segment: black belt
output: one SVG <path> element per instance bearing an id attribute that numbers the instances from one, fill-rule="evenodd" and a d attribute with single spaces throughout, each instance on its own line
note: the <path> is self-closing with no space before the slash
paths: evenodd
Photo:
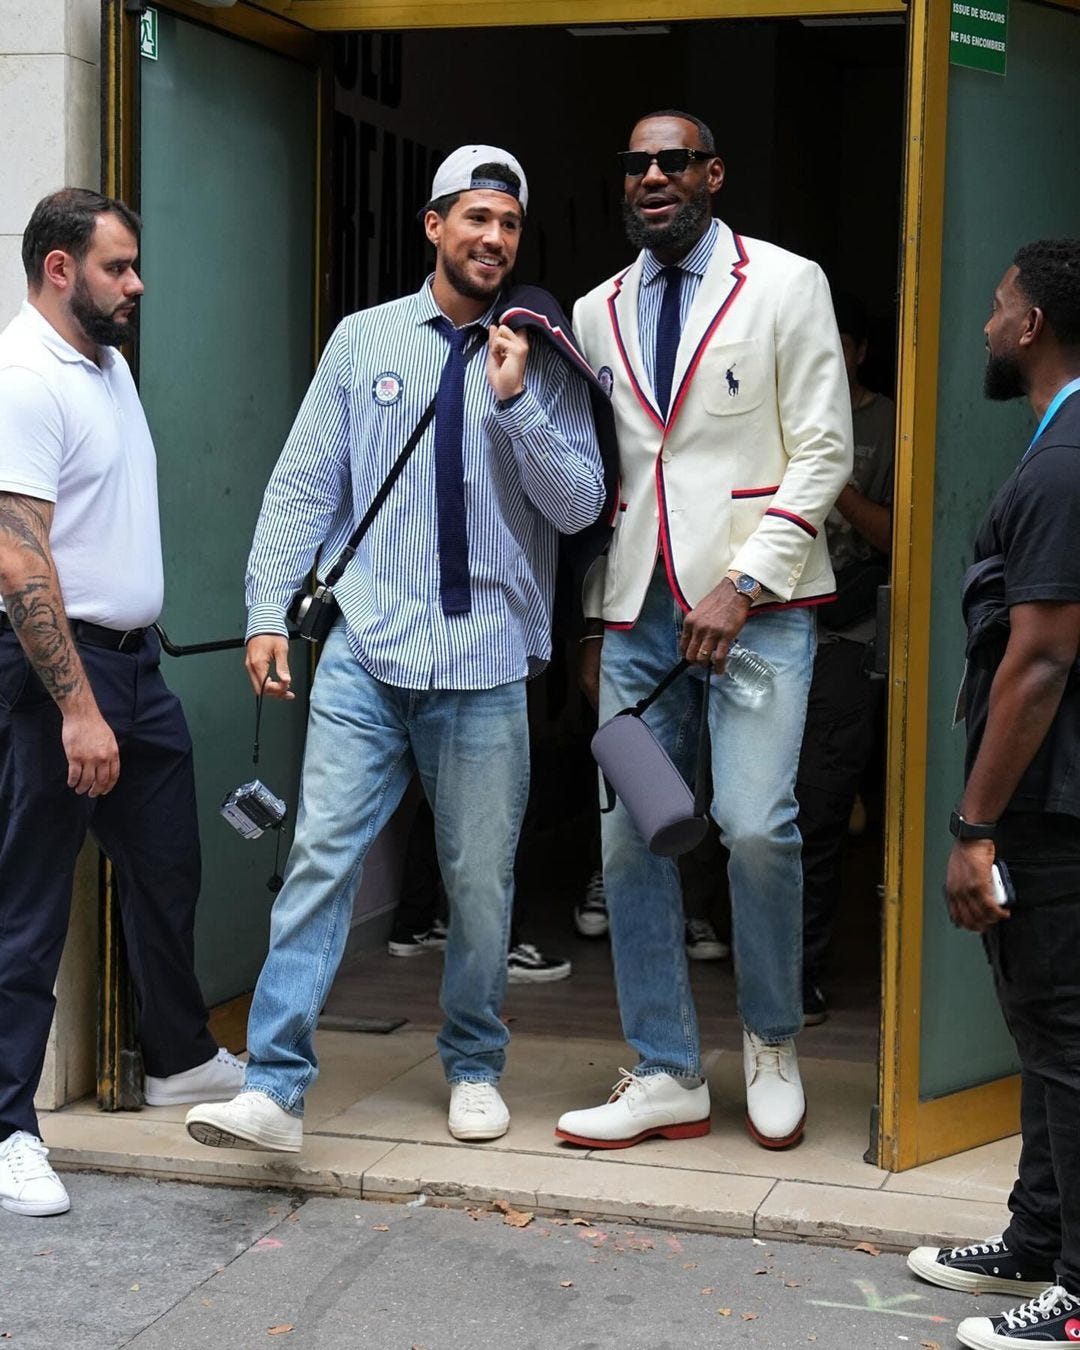
<path id="1" fill-rule="evenodd" d="M 83 620 L 68 619 L 69 626 L 75 640 L 87 645 L 121 651 L 131 650 L 139 644 L 149 630 L 145 628 L 136 628 L 124 631 L 112 629 Z M 0 613 L 0 631 L 14 630 L 6 613 Z"/>

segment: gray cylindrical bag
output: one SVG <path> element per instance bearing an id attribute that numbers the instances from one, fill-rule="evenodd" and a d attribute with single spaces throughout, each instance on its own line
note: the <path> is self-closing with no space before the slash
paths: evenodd
<path id="1" fill-rule="evenodd" d="M 705 835 L 708 819 L 706 796 L 708 748 L 708 705 L 710 678 L 705 678 L 698 752 L 696 796 L 643 719 L 643 713 L 674 679 L 688 668 L 689 662 L 682 660 L 664 677 L 650 695 L 606 721 L 595 733 L 591 743 L 592 752 L 603 774 L 609 802 L 601 811 L 611 811 L 618 796 L 651 852 L 661 856 L 678 856 L 693 849 Z"/>

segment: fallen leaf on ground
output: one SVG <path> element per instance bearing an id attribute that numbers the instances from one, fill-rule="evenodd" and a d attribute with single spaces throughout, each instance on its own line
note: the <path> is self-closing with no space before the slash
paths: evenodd
<path id="1" fill-rule="evenodd" d="M 724 1307 L 717 1310 L 719 1315 L 725 1317 L 731 1316 L 733 1310 L 729 1307 Z"/>
<path id="2" fill-rule="evenodd" d="M 294 1329 L 293 1324 L 281 1323 L 283 1324 L 276 1324 L 268 1328 L 268 1335 L 281 1335 L 291 1333 Z"/>
<path id="3" fill-rule="evenodd" d="M 139 1283 L 136 1283 L 129 1287 L 131 1291 L 139 1291 L 141 1287 Z"/>
<path id="4" fill-rule="evenodd" d="M 552 1218 L 550 1221 L 552 1225 L 559 1226 L 566 1226 L 568 1222 L 564 1219 L 558 1218 Z"/>
<path id="5" fill-rule="evenodd" d="M 767 1267 L 759 1267 L 754 1270 L 754 1275 L 764 1275 L 769 1273 Z"/>
<path id="6" fill-rule="evenodd" d="M 569 1288 L 573 1287 L 573 1282 L 569 1280 L 564 1280 L 559 1283 L 562 1288 Z"/>
<path id="7" fill-rule="evenodd" d="M 711 1296 L 715 1292 L 714 1287 L 710 1286 L 701 1288 L 701 1295 L 706 1296 Z"/>
<path id="8" fill-rule="evenodd" d="M 480 1218 L 483 1211 L 479 1208 L 467 1208 L 466 1212 L 470 1219 L 474 1221 L 479 1221 Z"/>
<path id="9" fill-rule="evenodd" d="M 592 1226 L 592 1220 L 584 1217 L 576 1216 L 571 1219 L 571 1224 L 577 1225 Z"/>
<path id="10" fill-rule="evenodd" d="M 925 1350 L 941 1350 L 941 1344 L 936 1341 L 924 1340 L 920 1342 L 920 1346 Z"/>
<path id="11" fill-rule="evenodd" d="M 535 1215 L 531 1212 L 520 1211 L 513 1208 L 506 1200 L 497 1200 L 494 1205 L 503 1215 L 504 1224 L 518 1228 L 522 1228 L 533 1222 Z"/>
<path id="12" fill-rule="evenodd" d="M 697 1262 L 689 1262 L 688 1263 L 684 1263 L 682 1268 L 685 1270 L 693 1270 L 697 1268 Z"/>
<path id="13" fill-rule="evenodd" d="M 300 1217 L 300 1211 L 296 1210 L 288 1215 L 286 1221 L 295 1223 L 299 1221 Z"/>
<path id="14" fill-rule="evenodd" d="M 32 1254 L 36 1257 L 42 1257 L 47 1256 L 53 1254 L 53 1249 L 44 1249 Z"/>
<path id="15" fill-rule="evenodd" d="M 855 1245 L 853 1250 L 865 1253 L 872 1256 L 876 1257 L 881 1254 L 881 1249 L 872 1243 L 868 1242 L 862 1242 Z"/>
<path id="16" fill-rule="evenodd" d="M 741 1315 L 741 1319 L 745 1321 L 756 1320 L 759 1315 L 755 1312 L 747 1312 L 742 1314 Z"/>
<path id="17" fill-rule="evenodd" d="M 594 1239 L 602 1235 L 599 1230 L 591 1228 L 582 1228 L 578 1236 L 583 1240 Z"/>
<path id="18" fill-rule="evenodd" d="M 793 1280 L 789 1280 L 784 1282 L 784 1287 L 789 1288 L 797 1288 L 801 1287 L 801 1282 Z"/>
<path id="19" fill-rule="evenodd" d="M 373 1231 L 381 1232 L 385 1232 L 389 1231 L 389 1225 L 383 1224 L 378 1224 L 373 1226 Z"/>

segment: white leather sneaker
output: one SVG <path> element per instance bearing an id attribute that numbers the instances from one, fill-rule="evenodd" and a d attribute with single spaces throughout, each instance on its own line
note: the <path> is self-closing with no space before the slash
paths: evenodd
<path id="1" fill-rule="evenodd" d="M 202 1104 L 192 1108 L 187 1114 L 185 1124 L 190 1136 L 205 1146 L 251 1148 L 271 1151 L 300 1152 L 302 1140 L 302 1119 L 284 1110 L 265 1094 L 254 1090 L 245 1090 L 228 1102 Z"/>
<path id="2" fill-rule="evenodd" d="M 62 1214 L 70 1210 L 70 1200 L 65 1188 L 47 1161 L 48 1151 L 40 1138 L 25 1131 L 16 1131 L 0 1144 L 0 1206 L 19 1215 L 39 1217 Z"/>
<path id="3" fill-rule="evenodd" d="M 803 1134 L 806 1116 L 805 1098 L 799 1072 L 794 1040 L 790 1038 L 776 1045 L 769 1045 L 744 1027 L 744 1068 L 747 1092 L 747 1127 L 753 1139 L 765 1148 L 782 1149 L 798 1143 Z"/>
<path id="4" fill-rule="evenodd" d="M 452 1085 L 447 1127 L 453 1137 L 460 1140 L 484 1141 L 499 1138 L 507 1132 L 510 1121 L 510 1114 L 496 1086 L 487 1082 L 460 1082 Z"/>
<path id="5" fill-rule="evenodd" d="M 244 1064 L 224 1048 L 218 1050 L 216 1056 L 202 1064 L 185 1071 L 165 1077 L 145 1076 L 145 1104 L 152 1106 L 165 1106 L 189 1102 L 228 1101 L 244 1088 Z"/>
<path id="6" fill-rule="evenodd" d="M 637 1076 L 620 1068 L 621 1077 L 607 1103 L 599 1107 L 568 1112 L 559 1117 L 555 1137 L 586 1147 L 605 1148 L 627 1148 L 653 1135 L 674 1140 L 702 1136 L 710 1131 L 710 1102 L 707 1082 L 691 1085 L 666 1073 Z"/>

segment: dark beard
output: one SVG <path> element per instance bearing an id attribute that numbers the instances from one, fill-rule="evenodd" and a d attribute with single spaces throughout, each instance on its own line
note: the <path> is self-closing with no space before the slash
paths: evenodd
<path id="1" fill-rule="evenodd" d="M 1027 391 L 1023 374 L 1014 356 L 1008 352 L 995 356 L 991 354 L 988 359 L 984 377 L 984 395 L 987 399 L 995 401 L 1008 401 L 1024 397 Z"/>
<path id="2" fill-rule="evenodd" d="M 112 316 L 113 312 L 104 312 L 94 303 L 84 279 L 81 275 L 76 280 L 71 299 L 71 312 L 88 339 L 97 345 L 118 347 L 124 342 L 132 340 L 135 335 L 137 311 L 133 310 L 126 321 L 118 322 Z"/>
<path id="3" fill-rule="evenodd" d="M 505 279 L 497 281 L 491 286 L 486 288 L 474 282 L 445 255 L 442 259 L 443 270 L 448 282 L 456 292 L 466 298 L 479 301 L 493 301 L 505 284 Z"/>
<path id="4" fill-rule="evenodd" d="M 638 249 L 647 248 L 677 259 L 685 255 L 703 234 L 712 217 L 711 195 L 703 186 L 700 192 L 681 205 L 667 225 L 649 226 L 637 213 L 634 207 L 624 198 L 622 206 L 625 232 L 630 243 Z"/>

